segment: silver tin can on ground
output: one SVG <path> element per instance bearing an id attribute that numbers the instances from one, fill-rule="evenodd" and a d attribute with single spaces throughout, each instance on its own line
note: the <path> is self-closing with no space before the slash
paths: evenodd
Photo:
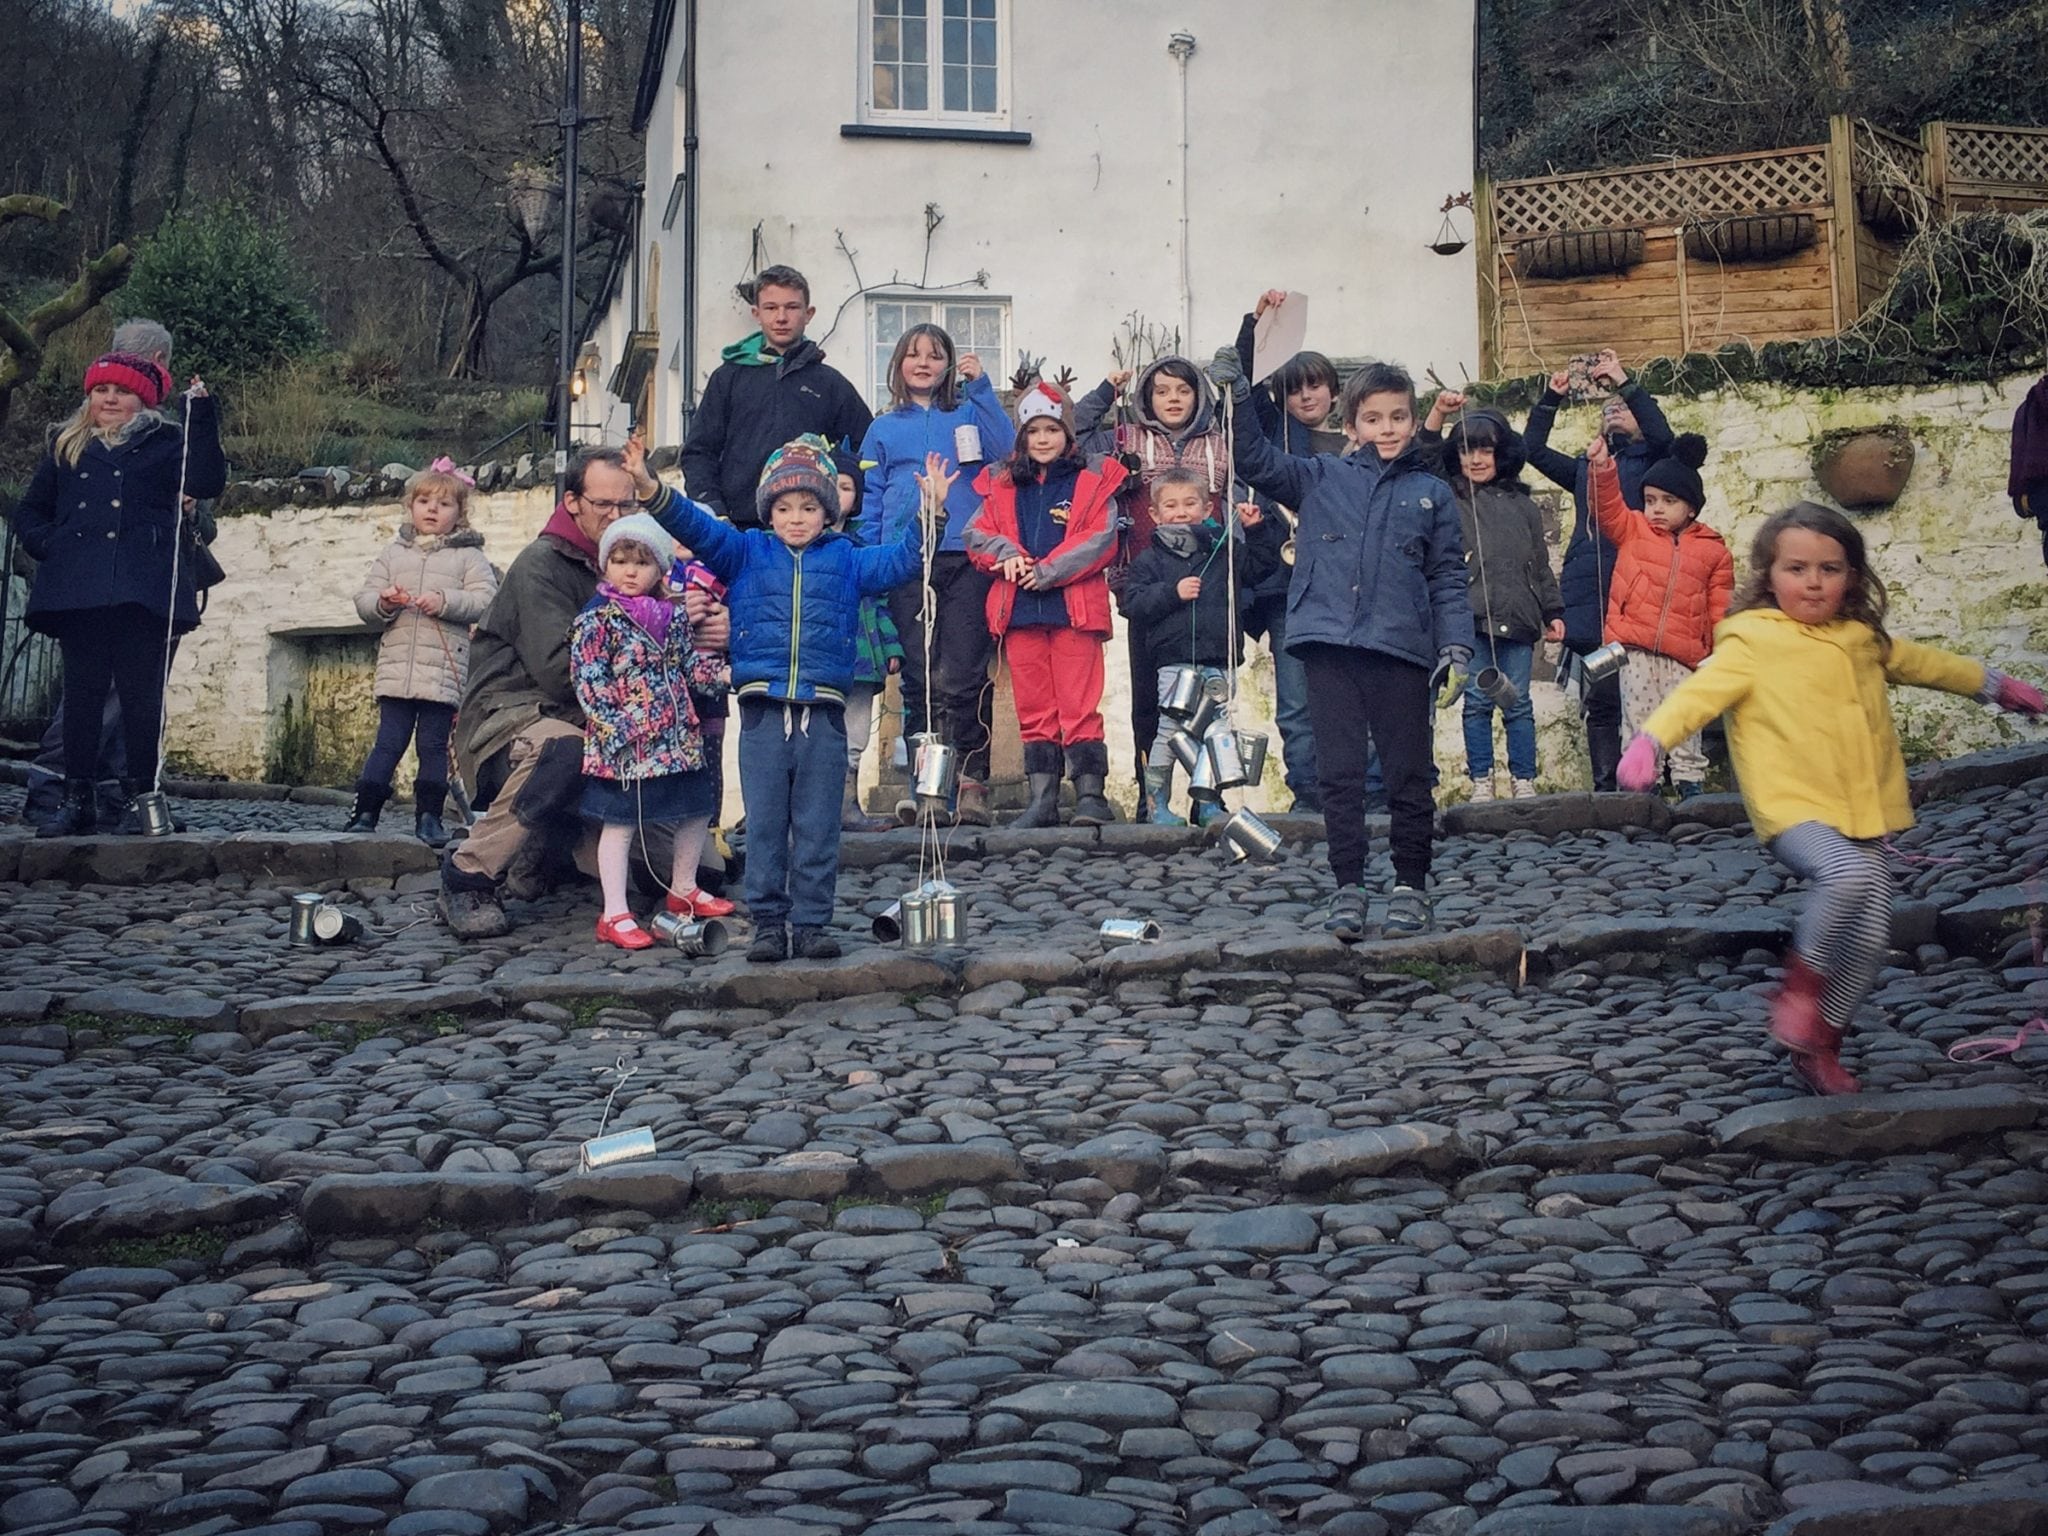
<path id="1" fill-rule="evenodd" d="M 314 925 L 315 914 L 324 906 L 324 898 L 318 893 L 299 893 L 292 896 L 288 940 L 294 946 L 311 946 L 319 942 Z"/>
<path id="2" fill-rule="evenodd" d="M 650 1127 L 638 1127 L 604 1135 L 585 1141 L 580 1148 L 581 1166 L 587 1171 L 623 1162 L 653 1156 L 656 1150 L 656 1142 Z"/>
<path id="3" fill-rule="evenodd" d="M 169 836 L 175 829 L 168 796 L 160 791 L 151 791 L 136 796 L 132 802 L 143 836 Z"/>
<path id="4" fill-rule="evenodd" d="M 1241 808 L 1230 816 L 1221 827 L 1220 838 L 1236 859 L 1262 863 L 1269 862 L 1277 856 L 1282 846 L 1282 840 L 1279 834 L 1250 810 Z"/>
<path id="5" fill-rule="evenodd" d="M 711 918 L 697 919 L 663 910 L 655 915 L 650 925 L 655 937 L 684 955 L 696 957 L 717 957 L 729 947 L 730 933 L 724 922 Z"/>
<path id="6" fill-rule="evenodd" d="M 871 933 L 877 942 L 894 944 L 901 941 L 903 936 L 902 915 L 902 901 L 898 900 L 890 904 L 871 920 Z"/>
<path id="7" fill-rule="evenodd" d="M 1146 919 L 1113 918 L 1102 921 L 1098 931 L 1101 939 L 1105 945 L 1156 942 L 1160 937 L 1161 930 L 1156 922 Z"/>
<path id="8" fill-rule="evenodd" d="M 911 948 L 929 948 L 934 942 L 933 897 L 920 893 L 912 893 L 899 901 L 902 941 L 904 945 Z"/>
<path id="9" fill-rule="evenodd" d="M 313 910 L 311 924 L 315 941 L 324 945 L 350 943 L 361 937 L 364 927 L 360 919 L 324 902 Z"/>

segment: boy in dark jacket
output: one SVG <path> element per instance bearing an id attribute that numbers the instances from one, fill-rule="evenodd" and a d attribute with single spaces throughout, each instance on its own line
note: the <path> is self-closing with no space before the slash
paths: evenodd
<path id="1" fill-rule="evenodd" d="M 1413 379 L 1398 367 L 1373 363 L 1352 376 L 1343 393 L 1342 416 L 1356 452 L 1292 458 L 1255 432 L 1234 435 L 1237 472 L 1260 492 L 1297 509 L 1296 557 L 1286 620 L 1287 647 L 1305 661 L 1331 866 L 1338 884 L 1324 928 L 1344 940 L 1362 938 L 1368 903 L 1363 877 L 1367 844 L 1363 802 L 1368 744 L 1378 748 L 1388 789 L 1395 882 L 1382 931 L 1393 937 L 1424 931 L 1434 916 L 1426 890 L 1432 854 L 1434 806 L 1429 784 L 1432 699 L 1451 672 L 1471 661 L 1473 632 L 1457 503 L 1451 488 L 1434 472 L 1436 449 L 1417 442 Z M 1250 392 L 1242 379 L 1236 385 L 1240 401 Z"/>
<path id="2" fill-rule="evenodd" d="M 856 669 L 856 626 L 861 598 L 882 595 L 920 569 L 922 521 L 913 516 L 896 544 L 866 549 L 828 526 L 840 506 L 834 468 L 823 441 L 810 437 L 789 443 L 768 459 L 755 498 L 760 527 L 740 530 L 653 479 L 640 455 L 628 460 L 644 507 L 730 590 L 732 681 L 740 703 L 739 763 L 749 827 L 745 894 L 756 931 L 748 959 L 833 958 L 841 951 L 827 931 L 835 899 L 847 745 L 843 709 Z"/>
<path id="3" fill-rule="evenodd" d="M 754 490 L 765 462 L 777 448 L 805 434 L 819 434 L 829 443 L 862 441 L 873 416 L 856 387 L 824 361 L 824 354 L 803 332 L 814 314 L 807 281 L 796 269 L 777 265 L 762 270 L 755 279 L 751 313 L 761 330 L 722 350 L 721 365 L 711 374 L 694 414 L 679 463 L 688 495 L 741 527 L 758 526 Z"/>
<path id="4" fill-rule="evenodd" d="M 1547 446 L 1557 411 L 1571 385 L 1570 375 L 1561 369 L 1550 376 L 1545 394 L 1531 412 L 1523 433 L 1527 464 L 1575 496 L 1576 516 L 1563 561 L 1560 583 L 1565 610 L 1565 646 L 1582 656 L 1600 647 L 1617 550 L 1600 532 L 1593 513 L 1585 455 L 1569 456 Z M 1641 384 L 1628 376 L 1612 348 L 1602 351 L 1589 376 L 1617 390 L 1603 405 L 1602 430 L 1619 471 L 1624 498 L 1632 509 L 1641 510 L 1643 477 L 1652 465 L 1669 455 L 1675 437 L 1656 401 Z M 1613 792 L 1620 753 L 1621 700 L 1619 679 L 1611 677 L 1593 687 L 1584 704 L 1589 756 L 1595 790 Z"/>
<path id="5" fill-rule="evenodd" d="M 1210 492 L 1202 477 L 1189 469 L 1173 469 L 1158 477 L 1151 490 L 1152 537 L 1129 565 L 1120 599 L 1121 610 L 1134 628 L 1143 627 L 1145 646 L 1157 669 L 1159 701 L 1164 705 L 1174 672 L 1183 665 L 1196 665 L 1209 677 L 1218 677 L 1241 660 L 1242 633 L 1233 621 L 1227 535 L 1213 518 Z M 1153 825 L 1185 825 L 1170 809 L 1174 760 L 1169 743 L 1176 725 L 1162 717 L 1145 766 L 1145 781 Z M 1240 540 L 1235 559 L 1237 593 L 1253 589 L 1281 562 L 1270 538 Z M 1265 521 L 1254 503 L 1238 507 L 1238 521 L 1249 530 L 1262 530 Z M 1222 813 L 1219 804 L 1193 806 L 1199 825 Z"/>

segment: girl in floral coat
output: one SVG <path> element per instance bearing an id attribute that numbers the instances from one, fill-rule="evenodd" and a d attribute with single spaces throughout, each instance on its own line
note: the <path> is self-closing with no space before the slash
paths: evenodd
<path id="1" fill-rule="evenodd" d="M 616 520 L 598 544 L 602 579 L 594 597 L 576 618 L 570 636 L 574 690 L 586 716 L 583 812 L 603 823 L 597 854 L 605 909 L 596 926 L 596 939 L 632 951 L 655 943 L 627 906 L 628 870 L 636 841 L 646 858 L 648 827 L 673 828 L 673 865 L 666 905 L 672 913 L 698 917 L 726 915 L 734 908 L 696 888 L 696 875 L 710 820 L 717 810 L 715 777 L 709 766 L 696 695 L 722 696 L 728 680 L 723 659 L 697 650 L 666 581 L 675 543 L 651 517 L 639 513 Z"/>

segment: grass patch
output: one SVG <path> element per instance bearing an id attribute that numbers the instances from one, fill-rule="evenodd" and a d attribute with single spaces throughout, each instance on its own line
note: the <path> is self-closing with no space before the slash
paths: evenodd
<path id="1" fill-rule="evenodd" d="M 599 1016 L 608 1009 L 627 1007 L 625 1000 L 617 995 L 606 993 L 578 999 L 564 1004 L 571 1014 L 570 1028 L 575 1029 L 588 1029 L 594 1027 Z"/>
<path id="2" fill-rule="evenodd" d="M 765 1218 L 775 1202 L 761 1197 L 748 1197 L 728 1200 L 707 1200 L 691 1205 L 685 1215 L 692 1222 L 694 1231 L 709 1231 L 731 1226 L 737 1222 Z"/>
<path id="3" fill-rule="evenodd" d="M 1439 991 L 1445 990 L 1448 983 L 1479 973 L 1480 968 L 1471 964 L 1459 962 L 1439 962 L 1424 960 L 1397 960 L 1375 967 L 1379 972 L 1421 981 Z"/>
<path id="4" fill-rule="evenodd" d="M 830 1202 L 827 1207 L 829 1214 L 835 1218 L 843 1212 L 859 1208 L 884 1206 L 893 1208 L 913 1210 L 928 1220 L 943 1211 L 952 1194 L 952 1190 L 943 1190 L 919 1199 L 887 1199 L 869 1196 L 843 1195 Z"/>
<path id="5" fill-rule="evenodd" d="M 187 1050 L 198 1031 L 194 1025 L 132 1016 L 104 1016 L 82 1011 L 67 1011 L 54 1020 L 75 1041 L 80 1032 L 96 1033 L 113 1042 L 140 1036 L 157 1036 L 171 1040 L 174 1049 Z"/>
<path id="6" fill-rule="evenodd" d="M 214 1229 L 197 1230 L 156 1238 L 111 1240 L 93 1249 L 93 1259 L 99 1264 L 131 1268 L 156 1268 L 171 1260 L 195 1260 L 211 1264 L 218 1259 L 230 1241 L 227 1233 Z"/>

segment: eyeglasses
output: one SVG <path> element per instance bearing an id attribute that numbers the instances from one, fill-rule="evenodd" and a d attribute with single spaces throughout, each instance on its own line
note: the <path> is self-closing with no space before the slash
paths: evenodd
<path id="1" fill-rule="evenodd" d="M 577 499 L 583 506 L 600 512 L 623 515 L 633 511 L 639 504 L 634 500 L 602 500 L 586 497 L 578 493 Z"/>

